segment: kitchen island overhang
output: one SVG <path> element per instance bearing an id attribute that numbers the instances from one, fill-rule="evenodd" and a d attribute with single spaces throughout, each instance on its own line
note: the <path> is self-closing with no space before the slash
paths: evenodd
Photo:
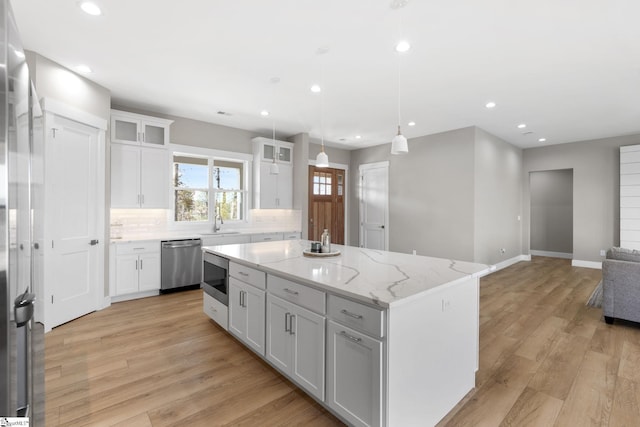
<path id="1" fill-rule="evenodd" d="M 479 339 L 479 277 L 492 271 L 493 267 L 481 264 L 335 245 L 342 255 L 336 257 L 312 258 L 303 256 L 303 251 L 311 246 L 307 240 L 204 247 L 204 251 L 223 257 L 231 261 L 266 273 L 266 354 L 261 354 L 271 365 L 282 371 L 269 357 L 270 347 L 274 347 L 270 334 L 270 301 L 279 301 L 278 282 L 302 285 L 326 295 L 326 304 L 316 310 L 322 317 L 322 374 L 326 375 L 327 393 L 322 387 L 310 394 L 335 414 L 352 425 L 436 425 L 475 385 L 475 373 L 478 369 Z M 362 399 L 349 397 L 340 389 L 342 370 L 348 369 L 343 360 L 360 353 L 374 369 L 360 377 L 365 382 L 370 382 L 370 375 L 378 376 L 378 390 Z M 358 323 L 358 303 L 366 313 L 366 306 L 379 310 L 381 332 L 377 334 Z M 296 383 L 305 386 L 299 380 L 291 379 Z M 292 322 L 289 333 L 295 330 Z"/>

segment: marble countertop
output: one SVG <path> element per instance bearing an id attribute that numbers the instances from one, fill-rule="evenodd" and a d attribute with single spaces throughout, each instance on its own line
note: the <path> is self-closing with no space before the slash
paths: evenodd
<path id="1" fill-rule="evenodd" d="M 310 247 L 310 240 L 291 240 L 245 244 L 237 244 L 203 247 L 204 250 L 247 265 L 257 267 L 262 270 L 296 282 L 309 285 L 335 293 L 384 307 L 400 304 L 426 292 L 431 292 L 440 287 L 454 284 L 459 281 L 484 275 L 495 270 L 495 266 L 446 259 L 405 254 L 347 246 L 332 245 L 332 250 L 339 250 L 341 255 L 333 257 L 305 257 L 302 251 Z"/>

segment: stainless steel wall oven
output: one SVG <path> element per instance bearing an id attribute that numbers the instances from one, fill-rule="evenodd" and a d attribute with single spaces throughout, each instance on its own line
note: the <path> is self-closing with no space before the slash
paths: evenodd
<path id="1" fill-rule="evenodd" d="M 226 259 L 206 252 L 203 254 L 202 273 L 202 287 L 205 292 L 226 306 L 228 306 L 228 279 L 229 261 Z"/>

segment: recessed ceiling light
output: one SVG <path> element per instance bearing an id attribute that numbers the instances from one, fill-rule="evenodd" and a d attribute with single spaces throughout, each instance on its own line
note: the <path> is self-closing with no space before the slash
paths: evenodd
<path id="1" fill-rule="evenodd" d="M 88 1 L 81 1 L 79 5 L 82 10 L 86 13 L 93 16 L 98 16 L 102 14 L 102 12 L 100 8 L 95 3 Z"/>
<path id="2" fill-rule="evenodd" d="M 517 128 L 522 129 L 526 128 L 527 126 L 526 124 L 522 123 L 518 125 L 517 124 Z"/>
<path id="3" fill-rule="evenodd" d="M 491 101 L 491 102 L 486 103 L 485 106 L 488 109 L 492 109 L 496 107 L 496 103 Z"/>
<path id="4" fill-rule="evenodd" d="M 269 114 L 270 113 L 266 110 L 263 110 L 259 113 L 263 116 L 268 116 Z"/>
<path id="5" fill-rule="evenodd" d="M 408 126 L 414 126 L 417 124 L 413 121 L 410 121 L 408 124 Z"/>
<path id="6" fill-rule="evenodd" d="M 321 92 L 321 89 L 319 85 L 315 84 L 313 85 L 312 85 L 310 89 L 312 93 L 317 93 Z"/>
<path id="7" fill-rule="evenodd" d="M 411 46 L 408 41 L 404 40 L 398 42 L 395 48 L 396 51 L 402 53 L 406 52 L 410 50 Z"/>
<path id="8" fill-rule="evenodd" d="M 362 138 L 361 135 L 357 135 L 356 134 L 355 139 L 361 139 Z"/>
<path id="9" fill-rule="evenodd" d="M 538 141 L 541 142 L 546 142 L 546 138 L 539 138 Z"/>
<path id="10" fill-rule="evenodd" d="M 82 64 L 76 67 L 76 71 L 81 72 L 79 73 L 87 74 L 92 73 L 92 72 L 91 68 L 86 65 Z"/>

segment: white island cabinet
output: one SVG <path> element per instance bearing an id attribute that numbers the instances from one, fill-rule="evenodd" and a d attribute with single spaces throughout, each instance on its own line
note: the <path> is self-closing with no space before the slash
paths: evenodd
<path id="1" fill-rule="evenodd" d="M 311 242 L 299 240 L 206 247 L 205 250 L 266 274 L 266 360 L 350 426 L 434 426 L 475 386 L 475 374 L 478 368 L 479 340 L 479 277 L 490 272 L 492 267 L 480 264 L 335 245 L 341 254 L 335 257 L 311 258 L 302 255 Z"/>
<path id="2" fill-rule="evenodd" d="M 265 352 L 265 273 L 230 261 L 229 270 L 229 316 L 228 325 L 229 331 L 263 357 Z"/>

